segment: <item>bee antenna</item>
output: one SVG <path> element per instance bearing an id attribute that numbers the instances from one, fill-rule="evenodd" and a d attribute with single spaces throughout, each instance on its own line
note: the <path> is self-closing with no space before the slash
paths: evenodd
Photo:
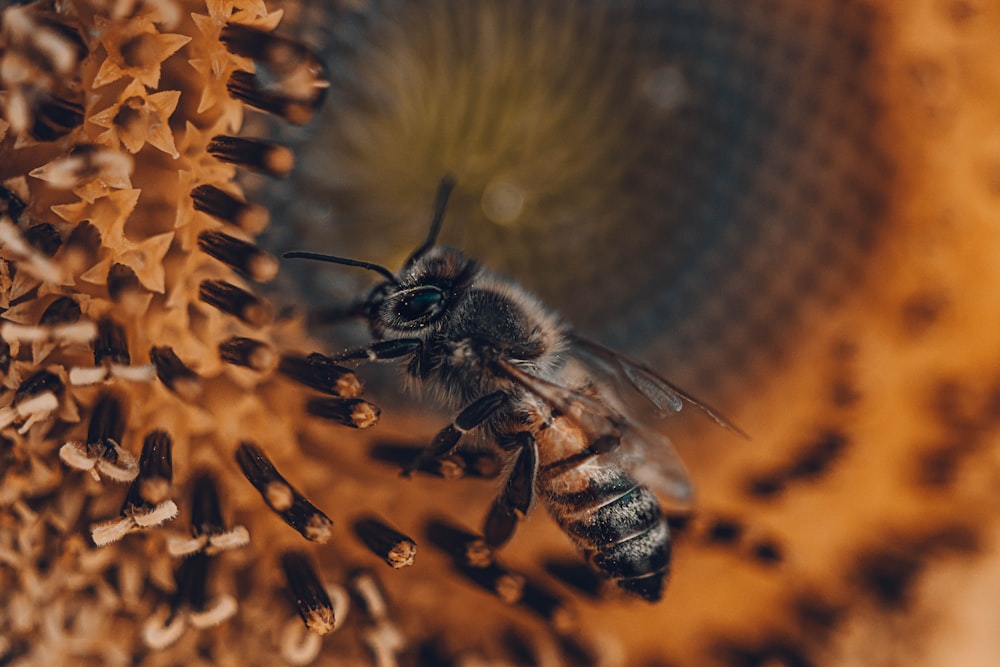
<path id="1" fill-rule="evenodd" d="M 377 272 L 385 277 L 393 284 L 399 284 L 394 274 L 385 267 L 369 262 L 309 252 L 294 251 L 284 253 L 282 256 L 287 259 L 307 259 L 350 266 L 358 267 Z"/>
<path id="2" fill-rule="evenodd" d="M 404 266 L 407 266 L 417 259 L 434 246 L 441 227 L 444 215 L 450 195 L 456 184 L 454 176 L 449 174 L 443 177 L 439 184 L 434 205 L 434 212 L 429 232 L 425 241 L 408 258 Z"/>

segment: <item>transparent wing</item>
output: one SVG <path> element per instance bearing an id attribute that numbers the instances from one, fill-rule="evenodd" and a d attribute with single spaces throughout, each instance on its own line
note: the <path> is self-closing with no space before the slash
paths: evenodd
<path id="1" fill-rule="evenodd" d="M 627 417 L 640 422 L 646 421 L 651 408 L 655 417 L 663 417 L 671 413 L 680 412 L 685 405 L 693 406 L 705 414 L 720 426 L 747 439 L 747 434 L 713 408 L 662 377 L 643 364 L 627 357 L 575 333 L 571 332 L 566 336 L 569 343 L 567 353 L 571 364 L 576 363 L 581 374 L 588 377 L 597 392 L 606 394 L 609 401 Z"/>
<path id="2" fill-rule="evenodd" d="M 680 457 L 667 437 L 634 420 L 603 400 L 603 393 L 572 389 L 536 376 L 504 360 L 494 361 L 498 371 L 541 400 L 556 414 L 572 421 L 590 438 L 592 456 L 609 464 L 623 467 L 641 483 L 666 500 L 672 509 L 685 510 L 692 506 L 693 490 L 688 473 Z"/>

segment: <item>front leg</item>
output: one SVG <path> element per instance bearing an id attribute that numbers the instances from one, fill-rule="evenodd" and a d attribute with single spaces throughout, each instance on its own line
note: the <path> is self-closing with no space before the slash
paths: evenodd
<path id="1" fill-rule="evenodd" d="M 407 478 L 416 470 L 429 462 L 443 457 L 451 453 L 458 445 L 460 439 L 463 434 L 479 425 L 496 412 L 509 397 L 504 391 L 498 391 L 490 394 L 484 395 L 462 410 L 452 423 L 439 431 L 431 445 L 422 451 L 418 457 L 403 469 L 402 475 Z"/>
<path id="2" fill-rule="evenodd" d="M 369 361 L 374 362 L 394 359 L 418 353 L 422 350 L 424 342 L 416 338 L 411 339 L 397 339 L 373 342 L 366 346 L 348 350 L 332 357 L 333 361 L 341 362 L 346 361 Z"/>
<path id="3" fill-rule="evenodd" d="M 492 548 L 500 547 L 510 539 L 519 521 L 528 511 L 534 502 L 535 494 L 535 482 L 538 470 L 538 454 L 535 439 L 531 433 L 525 431 L 514 434 L 515 444 L 518 448 L 516 458 L 501 493 L 496 499 L 485 519 L 483 531 L 485 542 Z"/>

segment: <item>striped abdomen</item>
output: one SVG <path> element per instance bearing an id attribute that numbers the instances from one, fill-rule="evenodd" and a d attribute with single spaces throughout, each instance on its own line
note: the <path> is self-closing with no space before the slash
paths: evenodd
<path id="1" fill-rule="evenodd" d="M 639 485 L 620 467 L 601 463 L 599 457 L 574 466 L 559 466 L 540 471 L 538 487 L 544 503 L 553 517 L 571 538 L 593 566 L 615 581 L 618 586 L 651 602 L 658 601 L 662 595 L 670 562 L 670 537 L 667 523 L 656 498 L 648 489 Z"/>

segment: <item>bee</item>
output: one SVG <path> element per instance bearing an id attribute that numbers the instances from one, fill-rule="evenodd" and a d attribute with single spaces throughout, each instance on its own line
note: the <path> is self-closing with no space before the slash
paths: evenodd
<path id="1" fill-rule="evenodd" d="M 693 494 L 688 472 L 667 437 L 650 427 L 651 420 L 692 405 L 725 428 L 742 433 L 711 408 L 637 362 L 577 334 L 518 283 L 493 273 L 459 250 L 435 244 L 454 181 L 446 177 L 438 190 L 429 234 L 397 273 L 370 262 L 307 252 L 285 253 L 285 258 L 302 258 L 364 268 L 384 277 L 350 313 L 367 320 L 374 342 L 333 357 L 338 361 L 397 361 L 405 365 L 405 374 L 420 387 L 428 388 L 457 414 L 404 471 L 404 475 L 457 450 L 464 435 L 477 431 L 481 441 L 499 450 L 507 471 L 500 491 L 484 519 L 483 538 L 495 549 L 509 541 L 519 521 L 540 501 L 592 567 L 630 593 L 652 602 L 661 600 L 671 560 L 670 531 L 658 495 L 676 511 L 690 510 Z"/>

